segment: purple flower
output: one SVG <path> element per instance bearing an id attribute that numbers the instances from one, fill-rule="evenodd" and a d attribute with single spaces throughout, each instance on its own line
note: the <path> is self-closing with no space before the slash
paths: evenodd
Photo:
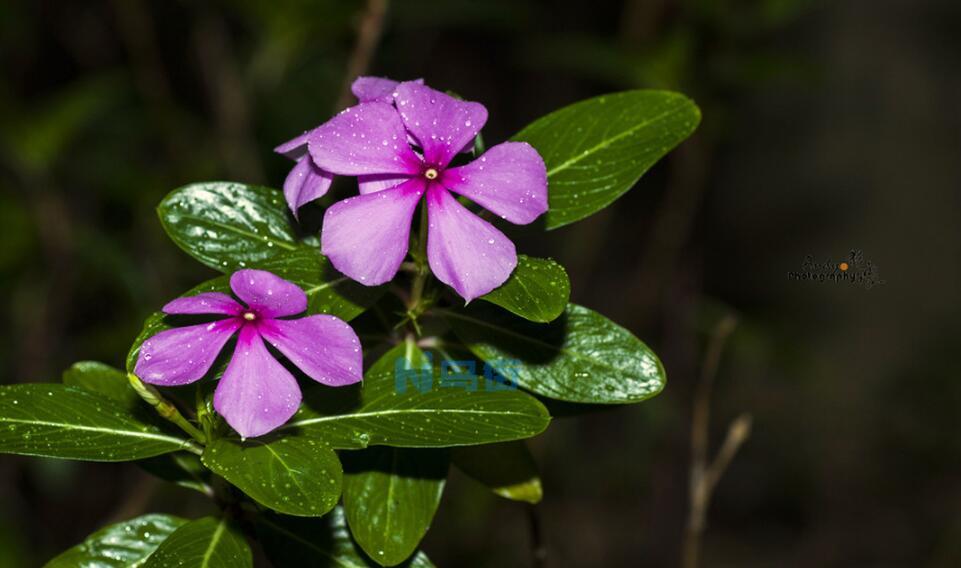
<path id="1" fill-rule="evenodd" d="M 360 103 L 371 102 L 380 102 L 388 104 L 392 104 L 396 87 L 400 84 L 400 82 L 385 78 L 366 76 L 360 76 L 351 84 L 351 90 Z M 423 79 L 418 79 L 411 82 L 419 84 L 423 84 Z"/>
<path id="2" fill-rule="evenodd" d="M 397 86 L 393 95 L 396 107 L 376 101 L 349 108 L 309 134 L 309 151 L 316 165 L 338 175 L 359 176 L 360 196 L 346 199 L 331 206 L 326 212 L 322 232 L 322 251 L 339 271 L 366 285 L 379 285 L 392 279 L 407 253 L 411 221 L 418 202 L 425 194 L 429 221 L 427 251 L 429 264 L 434 275 L 469 301 L 503 284 L 517 264 L 514 244 L 496 228 L 461 205 L 450 192 L 462 195 L 512 223 L 528 224 L 547 210 L 547 180 L 545 164 L 537 152 L 526 143 L 506 142 L 493 147 L 480 158 L 464 166 L 448 167 L 452 159 L 473 140 L 488 118 L 483 104 L 461 101 L 423 85 L 407 81 Z M 409 135 L 423 154 L 414 151 L 408 141 Z"/>
<path id="3" fill-rule="evenodd" d="M 362 377 L 362 356 L 359 339 L 349 325 L 338 318 L 328 315 L 316 315 L 295 319 L 279 319 L 304 312 L 307 307 L 307 295 L 297 286 L 269 272 L 249 269 L 235 272 L 230 279 L 231 288 L 242 304 L 226 293 L 211 292 L 175 299 L 162 308 L 165 314 L 211 314 L 228 316 L 211 322 L 166 330 L 150 338 L 141 347 L 134 373 L 145 382 L 163 386 L 177 386 L 195 382 L 206 374 L 229 339 L 239 332 L 235 351 L 215 390 L 214 407 L 243 438 L 264 435 L 284 424 L 297 410 L 301 401 L 301 392 L 294 376 L 269 353 L 264 340 L 274 347 L 309 377 L 327 386 L 341 386 L 359 382 Z"/>
<path id="4" fill-rule="evenodd" d="M 333 175 L 321 169 L 314 164 L 307 150 L 307 138 L 311 132 L 305 133 L 275 148 L 275 152 L 279 153 L 297 162 L 285 179 L 283 187 L 284 195 L 291 212 L 297 217 L 299 209 L 304 205 L 325 195 L 331 186 L 333 179 Z"/>
<path id="5" fill-rule="evenodd" d="M 333 175 L 325 171 L 312 162 L 307 149 L 311 131 L 307 131 L 299 136 L 276 147 L 274 151 L 297 162 L 286 178 L 283 187 L 284 194 L 288 205 L 295 218 L 302 206 L 325 195 L 332 184 Z M 392 95 L 399 82 L 387 78 L 371 77 L 358 77 L 351 86 L 351 90 L 361 104 L 375 101 L 390 104 L 392 100 Z"/>

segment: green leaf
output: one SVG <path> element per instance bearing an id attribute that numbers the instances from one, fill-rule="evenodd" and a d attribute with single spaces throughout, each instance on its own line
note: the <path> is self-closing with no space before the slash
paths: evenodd
<path id="1" fill-rule="evenodd" d="M 81 543 L 69 549 L 47 563 L 44 568 L 136 568 L 142 565 L 163 541 L 187 521 L 175 516 L 160 514 L 149 514 L 105 527 L 92 534 Z"/>
<path id="2" fill-rule="evenodd" d="M 535 322 L 550 322 L 560 316 L 569 301 L 570 291 L 570 283 L 567 273 L 561 265 L 550 259 L 542 259 L 518 255 L 518 264 L 514 271 L 506 282 L 498 288 L 480 298 L 502 307 L 515 314 Z"/>
<path id="3" fill-rule="evenodd" d="M 0 453 L 95 461 L 127 461 L 150 457 L 187 448 L 190 443 L 184 438 L 168 434 L 154 426 L 138 420 L 118 403 L 78 388 L 52 384 L 20 384 L 0 387 Z"/>
<path id="4" fill-rule="evenodd" d="M 334 315 L 348 322 L 358 316 L 375 303 L 386 292 L 387 286 L 368 287 L 361 284 L 336 271 L 327 259 L 315 248 L 311 247 L 279 255 L 252 265 L 256 268 L 269 271 L 296 284 L 304 290 L 308 298 L 308 314 L 320 313 Z"/>
<path id="5" fill-rule="evenodd" d="M 395 566 L 412 555 L 429 528 L 441 499 L 449 467 L 449 454 L 446 450 L 376 447 L 344 454 L 345 465 L 344 508 L 351 531 L 357 542 L 369 556 L 383 566 Z"/>
<path id="6" fill-rule="evenodd" d="M 527 438 L 543 432 L 551 418 L 543 405 L 533 397 L 518 390 L 488 390 L 482 379 L 477 381 L 477 390 L 440 385 L 438 378 L 439 365 L 430 373 L 416 373 L 416 379 L 405 373 L 378 369 L 368 371 L 362 384 L 339 388 L 317 387 L 305 389 L 305 403 L 289 423 L 280 428 L 278 432 L 300 433 L 320 440 L 337 449 L 356 449 L 376 445 L 404 447 L 444 447 L 481 444 Z M 400 345 L 384 356 L 382 360 L 398 359 L 401 371 L 407 366 L 403 359 L 407 346 Z"/>
<path id="7" fill-rule="evenodd" d="M 304 290 L 308 298 L 307 314 L 331 314 L 348 322 L 358 316 L 382 296 L 387 287 L 367 287 L 349 279 L 336 271 L 325 257 L 313 248 L 302 248 L 295 251 L 281 254 L 261 262 L 253 263 L 251 267 L 269 271 L 296 284 Z M 126 367 L 131 373 L 135 365 L 140 347 L 145 340 L 162 331 L 171 328 L 169 317 L 160 312 L 156 312 L 148 317 L 128 353 Z M 222 276 L 200 284 L 181 296 L 189 296 L 212 291 L 231 293 L 228 276 Z"/>
<path id="8" fill-rule="evenodd" d="M 172 533 L 147 560 L 144 568 L 238 568 L 253 567 L 252 554 L 248 544 L 239 529 L 225 518 L 206 517 L 185 524 Z"/>
<path id="9" fill-rule="evenodd" d="M 650 167 L 692 133 L 700 121 L 700 111 L 691 100 L 677 93 L 651 90 L 637 90 L 616 93 L 585 100 L 563 108 L 538 119 L 514 136 L 512 140 L 528 142 L 540 153 L 546 164 L 550 189 L 546 228 L 554 229 L 584 218 L 606 207 L 631 188 Z"/>
<path id="10" fill-rule="evenodd" d="M 64 385 L 80 388 L 106 397 L 121 403 L 124 408 L 131 408 L 141 403 L 141 399 L 130 385 L 126 373 L 103 363 L 91 361 L 83 361 L 76 363 L 63 373 L 62 381 Z"/>
<path id="11" fill-rule="evenodd" d="M 130 410 L 134 416 L 146 422 L 155 424 L 161 421 L 154 411 L 148 407 L 130 385 L 126 373 L 103 363 L 88 361 L 76 363 L 63 373 L 63 381 L 65 385 L 83 389 L 118 402 L 125 408 Z M 211 491 L 204 477 L 210 474 L 202 465 L 197 455 L 184 452 L 176 452 L 136 461 L 136 465 L 148 472 L 168 482 L 209 495 Z"/>
<path id="12" fill-rule="evenodd" d="M 343 476 L 341 465 L 336 453 L 328 447 L 314 440 L 301 437 L 291 436 L 278 439 L 265 438 L 242 442 L 229 439 L 219 439 L 207 447 L 202 457 L 204 465 L 239 488 L 257 502 L 276 511 L 286 514 L 300 516 L 322 516 L 331 510 L 340 498 Z"/>
<path id="13" fill-rule="evenodd" d="M 433 359 L 417 346 L 415 342 L 411 339 L 395 346 L 379 357 L 367 370 L 367 374 L 376 375 L 387 373 L 394 373 L 400 369 L 408 371 L 412 370 L 433 371 Z"/>
<path id="14" fill-rule="evenodd" d="M 542 486 L 536 464 L 526 444 L 520 441 L 506 443 L 457 448 L 453 449 L 451 456 L 453 463 L 464 473 L 487 486 L 496 494 L 507 499 L 535 504 L 539 503 L 543 496 Z"/>
<path id="15" fill-rule="evenodd" d="M 262 544 L 266 554 L 274 566 L 305 568 L 372 568 L 377 566 L 353 541 L 347 527 L 343 508 L 338 507 L 321 519 L 300 518 L 269 514 L 257 515 L 256 526 L 258 541 Z M 423 552 L 417 552 L 412 558 L 402 564 L 406 568 L 433 568 L 434 566 Z"/>
<path id="16" fill-rule="evenodd" d="M 642 401 L 654 396 L 663 389 L 666 379 L 664 370 L 655 353 L 628 331 L 590 309 L 570 303 L 562 317 L 549 324 L 533 324 L 497 310 L 478 306 L 464 311 L 444 311 L 444 315 L 458 337 L 478 357 L 488 362 L 515 361 L 516 365 L 509 366 L 514 379 L 524 388 L 543 396 L 570 402 L 608 404 L 630 403 Z"/>
<path id="17" fill-rule="evenodd" d="M 138 461 L 135 463 L 149 473 L 159 478 L 179 486 L 197 491 L 213 498 L 213 491 L 208 482 L 211 473 L 203 466 L 198 455 L 182 452 L 178 452 Z"/>
<path id="18" fill-rule="evenodd" d="M 281 252 L 295 250 L 300 246 L 287 217 L 287 209 L 281 192 L 270 188 L 230 182 L 206 182 L 187 185 L 170 192 L 159 205 L 157 211 L 165 231 L 179 247 L 202 263 L 218 271 L 230 272 L 264 260 Z"/>

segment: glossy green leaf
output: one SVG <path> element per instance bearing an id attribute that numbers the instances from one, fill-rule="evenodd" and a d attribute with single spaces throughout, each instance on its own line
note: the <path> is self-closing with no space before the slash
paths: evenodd
<path id="1" fill-rule="evenodd" d="M 365 554 L 352 539 L 347 527 L 345 515 L 342 507 L 338 507 L 321 519 L 302 518 L 268 514 L 257 515 L 256 523 L 257 537 L 270 561 L 277 567 L 317 568 L 372 568 L 379 566 Z M 433 568 L 434 566 L 423 552 L 419 552 L 401 565 L 407 568 Z"/>
<path id="2" fill-rule="evenodd" d="M 230 182 L 205 182 L 187 185 L 170 192 L 157 207 L 158 214 L 165 231 L 179 247 L 202 263 L 216 270 L 230 272 L 264 260 L 284 251 L 292 251 L 300 247 L 287 216 L 287 208 L 281 192 L 270 188 Z"/>
<path id="3" fill-rule="evenodd" d="M 452 462 L 464 473 L 487 486 L 496 494 L 507 499 L 535 504 L 540 502 L 543 496 L 542 485 L 536 464 L 526 444 L 520 441 L 506 443 L 456 448 L 451 452 Z"/>
<path id="4" fill-rule="evenodd" d="M 527 438 L 538 434 L 547 427 L 550 417 L 543 405 L 533 397 L 519 390 L 489 390 L 482 379 L 477 380 L 476 389 L 442 385 L 438 379 L 439 365 L 434 366 L 433 372 L 406 373 L 405 346 L 401 344 L 382 360 L 399 360 L 401 373 L 381 367 L 368 372 L 361 386 L 335 388 L 317 387 L 305 390 L 305 403 L 289 423 L 281 428 L 280 432 L 301 433 L 321 440 L 337 449 L 354 449 L 377 445 L 404 447 L 443 447 L 480 444 Z"/>
<path id="5" fill-rule="evenodd" d="M 567 273 L 561 265 L 550 259 L 542 259 L 518 255 L 518 264 L 511 276 L 504 284 L 480 298 L 502 307 L 515 314 L 535 322 L 551 322 L 562 314 L 569 300 L 570 292 L 570 283 Z"/>
<path id="6" fill-rule="evenodd" d="M 96 461 L 127 461 L 150 457 L 186 448 L 190 444 L 185 438 L 167 433 L 154 426 L 139 420 L 116 402 L 81 389 L 53 384 L 18 384 L 0 387 L 0 452 L 35 456 Z"/>
<path id="7" fill-rule="evenodd" d="M 700 111 L 692 101 L 678 93 L 650 90 L 634 90 L 597 97 L 570 105 L 536 120 L 514 136 L 513 140 L 528 142 L 538 150 L 546 164 L 549 183 L 549 210 L 546 217 L 548 229 L 554 229 L 584 218 L 606 207 L 631 188 L 650 167 L 692 133 L 700 121 Z"/>
<path id="8" fill-rule="evenodd" d="M 145 568 L 253 568 L 252 552 L 243 535 L 237 527 L 225 518 L 206 517 L 187 523 L 179 528 L 165 540 L 144 564 Z"/>
<path id="9" fill-rule="evenodd" d="M 345 466 L 344 507 L 351 532 L 358 543 L 369 556 L 383 566 L 395 566 L 412 555 L 429 528 L 441 499 L 449 467 L 449 454 L 446 450 L 375 447 L 344 454 Z"/>
<path id="10" fill-rule="evenodd" d="M 126 373 L 103 363 L 88 361 L 76 363 L 63 374 L 64 385 L 81 388 L 121 403 L 123 407 L 131 410 L 135 417 L 145 422 L 156 424 L 163 421 L 156 414 L 137 394 L 130 385 Z M 148 472 L 168 482 L 209 495 L 211 491 L 204 477 L 210 473 L 201 465 L 198 455 L 184 452 L 176 452 L 136 461 L 136 465 Z"/>
<path id="11" fill-rule="evenodd" d="M 46 564 L 44 568 L 136 568 L 141 566 L 163 541 L 187 521 L 175 516 L 160 514 L 149 514 L 126 521 L 108 526 L 92 534 L 81 543 L 69 549 Z"/>
<path id="12" fill-rule="evenodd" d="M 433 357 L 427 354 L 411 339 L 395 346 L 382 355 L 368 367 L 367 374 L 374 375 L 388 373 L 394 373 L 401 369 L 408 371 L 415 370 L 432 371 L 434 367 Z"/>
<path id="13" fill-rule="evenodd" d="M 307 314 L 331 314 L 348 322 L 358 316 L 377 301 L 387 289 L 383 286 L 377 287 L 363 286 L 337 272 L 323 255 L 313 248 L 303 248 L 296 251 L 280 254 L 264 261 L 252 264 L 252 267 L 269 271 L 296 284 L 304 290 L 308 298 Z M 162 312 L 155 312 L 146 319 L 143 328 L 134 341 L 127 355 L 126 364 L 128 371 L 133 372 L 140 346 L 145 340 L 162 331 L 172 327 L 171 321 L 176 321 L 176 317 L 165 316 Z M 189 296 L 212 291 L 231 293 L 228 276 L 223 276 L 201 283 L 181 296 Z"/>
<path id="14" fill-rule="evenodd" d="M 77 362 L 64 372 L 62 379 L 64 385 L 76 387 L 90 391 L 120 402 L 126 408 L 134 407 L 142 402 L 140 398 L 130 385 L 126 373 L 118 369 L 102 363 L 91 361 Z"/>
<path id="15" fill-rule="evenodd" d="M 663 389 L 666 379 L 664 369 L 654 352 L 627 330 L 590 309 L 570 304 L 562 317 L 549 324 L 534 324 L 494 309 L 481 306 L 459 311 L 445 311 L 444 315 L 460 339 L 477 357 L 490 362 L 516 362 L 508 367 L 514 379 L 524 388 L 543 396 L 571 402 L 609 404 L 638 402 L 656 395 Z"/>
<path id="16" fill-rule="evenodd" d="M 323 516 L 336 505 L 340 497 L 343 479 L 341 464 L 335 452 L 326 446 L 312 439 L 291 436 L 274 439 L 268 437 L 261 439 L 253 439 L 242 442 L 234 439 L 218 439 L 206 448 L 202 457 L 204 465 L 239 488 L 258 503 L 284 514 L 300 516 Z"/>
<path id="17" fill-rule="evenodd" d="M 202 493 L 213 498 L 213 490 L 209 484 L 210 472 L 203 466 L 198 455 L 184 452 L 179 452 L 154 457 L 134 462 L 140 467 L 149 473 L 170 483 Z"/>

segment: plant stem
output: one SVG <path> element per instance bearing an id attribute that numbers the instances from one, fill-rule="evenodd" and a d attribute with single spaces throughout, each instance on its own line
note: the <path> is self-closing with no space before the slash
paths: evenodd
<path id="1" fill-rule="evenodd" d="M 199 385 L 195 385 L 196 414 L 196 420 L 202 429 L 205 439 L 209 441 L 212 437 L 212 432 L 215 424 L 208 405 L 208 401 L 204 395 L 204 389 Z"/>
<path id="2" fill-rule="evenodd" d="M 428 218 L 426 197 L 419 206 L 421 206 L 419 231 L 416 245 L 417 249 L 412 255 L 414 259 L 415 268 L 410 297 L 407 304 L 407 318 L 411 323 L 417 336 L 422 335 L 417 319 L 426 309 L 424 298 L 424 293 L 430 271 L 427 261 L 427 248 Z"/>
<path id="3" fill-rule="evenodd" d="M 420 222 L 418 240 L 418 254 L 415 260 L 416 268 L 411 294 L 411 308 L 417 307 L 421 302 L 426 281 L 429 274 L 429 269 L 427 265 L 427 240 L 428 218 L 426 199 L 421 203 Z"/>
<path id="4" fill-rule="evenodd" d="M 690 506 L 682 549 L 682 568 L 697 568 L 700 563 L 701 540 L 706 524 L 707 512 L 714 489 L 739 448 L 749 436 L 751 427 L 751 416 L 745 412 L 732 422 L 720 450 L 711 462 L 708 456 L 708 439 L 710 419 L 710 400 L 722 353 L 727 339 L 733 331 L 737 322 L 734 316 L 728 315 L 718 323 L 713 333 L 705 358 L 700 379 L 696 387 L 693 409 L 691 439 L 692 462 L 690 471 L 689 490 Z"/>
<path id="5" fill-rule="evenodd" d="M 351 85 L 354 79 L 366 73 L 381 38 L 388 7 L 388 0 L 368 0 L 360 22 L 357 39 L 348 62 L 345 80 L 335 110 L 338 111 L 349 105 L 351 99 Z"/>
<path id="6" fill-rule="evenodd" d="M 158 390 L 150 385 L 144 384 L 134 373 L 128 373 L 128 380 L 133 388 L 141 398 L 153 407 L 161 417 L 175 424 L 196 440 L 201 444 L 206 444 L 207 440 L 205 434 L 184 418 L 173 404 L 162 397 Z"/>

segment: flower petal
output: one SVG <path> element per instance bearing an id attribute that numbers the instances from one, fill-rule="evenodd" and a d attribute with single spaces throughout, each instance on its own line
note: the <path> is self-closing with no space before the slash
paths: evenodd
<path id="1" fill-rule="evenodd" d="M 230 286 L 234 293 L 261 317 L 271 318 L 295 315 L 307 309 L 307 296 L 300 287 L 267 271 L 250 269 L 244 269 L 233 273 L 230 279 Z"/>
<path id="2" fill-rule="evenodd" d="M 427 200 L 429 221 L 427 253 L 431 270 L 438 279 L 452 287 L 468 302 L 495 289 L 507 280 L 517 263 L 516 251 L 513 243 L 494 226 L 475 215 L 462 205 L 442 186 L 433 184 L 428 191 Z"/>
<path id="3" fill-rule="evenodd" d="M 361 103 L 377 101 L 392 104 L 394 91 L 400 82 L 387 78 L 368 76 L 360 76 L 351 84 L 351 91 Z M 423 79 L 415 79 L 412 83 L 423 84 Z"/>
<path id="4" fill-rule="evenodd" d="M 214 398 L 214 407 L 243 438 L 261 436 L 281 426 L 295 414 L 301 402 L 301 392 L 296 380 L 288 370 L 271 356 L 254 325 L 245 325 L 240 333 L 236 349 L 226 370 L 215 391 Z"/>
<path id="5" fill-rule="evenodd" d="M 348 108 L 313 131 L 310 137 L 309 150 L 317 166 L 329 172 L 346 175 L 389 174 L 414 174 L 421 170 L 421 161 L 414 153 L 406 141 L 406 132 L 402 122 L 393 106 L 378 102 L 369 102 Z"/>
<path id="6" fill-rule="evenodd" d="M 370 175 L 368 176 L 358 176 L 359 193 L 362 195 L 373 193 L 394 187 L 408 180 L 412 176 L 406 175 Z"/>
<path id="7" fill-rule="evenodd" d="M 304 155 L 299 159 L 286 178 L 283 187 L 284 193 L 288 206 L 295 217 L 300 207 L 326 194 L 333 182 L 333 175 L 322 170 L 315 165 L 309 155 Z"/>
<path id="8" fill-rule="evenodd" d="M 274 148 L 274 152 L 296 161 L 307 154 L 307 148 L 310 136 L 312 131 L 305 131 L 304 133 Z"/>
<path id="9" fill-rule="evenodd" d="M 392 279 L 407 253 L 412 216 L 425 187 L 424 178 L 413 178 L 399 186 L 375 193 L 349 198 L 335 204 L 326 211 L 321 236 L 322 253 L 327 256 L 335 268 L 356 281 L 369 286 L 379 285 Z"/>
<path id="10" fill-rule="evenodd" d="M 491 148 L 479 158 L 466 165 L 442 172 L 442 184 L 452 191 L 468 197 L 486 209 L 515 224 L 528 224 L 548 210 L 548 192 L 546 168 L 543 160 L 536 150 L 527 143 L 515 142 L 506 142 Z"/>
<path id="11" fill-rule="evenodd" d="M 206 292 L 191 296 L 178 298 L 166 304 L 161 310 L 167 314 L 208 314 L 239 315 L 244 307 L 227 294 L 218 292 Z"/>
<path id="12" fill-rule="evenodd" d="M 436 167 L 445 167 L 457 153 L 461 151 L 476 135 L 486 123 L 488 113 L 485 107 L 479 103 L 462 101 L 428 87 L 411 82 L 404 82 L 397 87 L 396 105 L 405 126 L 415 137 L 424 151 L 424 162 Z"/>
<path id="13" fill-rule="evenodd" d="M 316 381 L 331 386 L 341 386 L 358 382 L 362 380 L 362 354 L 359 339 L 351 327 L 345 322 L 336 317 L 328 315 L 316 315 L 294 320 L 270 320 L 261 322 L 259 329 L 262 336 L 266 340 L 306 374 Z"/>
<path id="14" fill-rule="evenodd" d="M 213 322 L 165 330 L 146 340 L 141 346 L 134 372 L 143 382 L 165 386 L 177 386 L 194 382 L 202 378 L 209 370 L 226 343 L 241 325 L 241 320 L 234 317 Z"/>
<path id="15" fill-rule="evenodd" d="M 377 101 L 389 104 L 393 103 L 393 93 L 395 88 L 400 82 L 386 78 L 370 76 L 358 76 L 351 85 L 351 91 L 360 103 Z"/>

